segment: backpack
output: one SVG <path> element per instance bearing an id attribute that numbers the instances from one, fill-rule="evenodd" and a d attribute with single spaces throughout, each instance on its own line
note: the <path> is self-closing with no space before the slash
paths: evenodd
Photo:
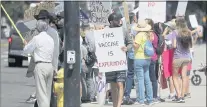
<path id="1" fill-rule="evenodd" d="M 83 39 L 83 43 L 85 47 L 86 45 L 87 53 L 88 51 L 87 56 L 85 60 L 85 63 L 86 65 L 91 67 L 94 66 L 94 65 L 97 61 L 97 57 L 95 53 L 96 52 L 90 52 L 88 46 L 89 46 L 86 42 L 84 37 Z"/>
<path id="2" fill-rule="evenodd" d="M 160 36 L 157 32 L 153 32 L 157 35 L 158 39 L 158 41 L 157 48 L 155 48 L 155 51 L 157 55 L 162 55 L 163 51 L 164 51 L 165 41 L 164 37 L 161 35 Z"/>
<path id="3" fill-rule="evenodd" d="M 150 40 L 146 40 L 145 44 L 144 45 L 144 52 L 146 56 L 151 57 L 154 55 L 154 48 L 151 41 Z"/>

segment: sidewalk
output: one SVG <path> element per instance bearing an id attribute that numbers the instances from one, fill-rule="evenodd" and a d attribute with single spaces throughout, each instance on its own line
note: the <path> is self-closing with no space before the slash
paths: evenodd
<path id="1" fill-rule="evenodd" d="M 206 76 L 202 73 L 198 72 L 197 74 L 201 76 L 202 80 L 201 85 L 197 86 L 193 86 L 192 83 L 190 87 L 191 97 L 193 98 L 187 99 L 186 98 L 186 103 L 177 103 L 173 102 L 170 100 L 166 100 L 166 102 L 153 105 L 153 107 L 206 107 Z M 197 69 L 201 62 L 202 63 L 206 63 L 206 44 L 201 44 L 203 45 L 195 45 L 194 48 L 194 56 L 193 69 Z M 96 104 L 82 104 L 82 107 L 101 107 L 100 105 Z M 162 98 L 166 98 L 169 94 L 169 90 L 167 89 L 166 89 L 162 91 Z M 134 89 L 133 88 L 131 95 L 132 98 L 134 98 L 136 97 L 136 93 Z M 138 105 L 124 105 L 121 107 L 141 107 Z M 110 105 L 106 105 L 102 107 L 113 107 L 111 103 Z M 193 75 L 192 71 L 191 73 L 191 77 Z"/>
<path id="2" fill-rule="evenodd" d="M 151 106 L 156 107 L 206 107 L 206 86 L 204 85 L 200 85 L 202 86 L 191 86 L 190 88 L 191 94 L 191 98 L 187 99 L 186 98 L 186 103 L 177 103 L 173 102 L 170 100 L 166 99 L 166 102 L 155 104 Z M 87 103 L 89 104 L 82 104 L 82 107 L 102 107 L 96 103 L 97 104 L 93 104 Z M 162 98 L 166 98 L 168 95 L 168 91 L 169 93 L 168 89 L 162 91 Z M 121 107 L 142 107 L 139 105 L 124 105 Z M 132 98 L 135 98 L 136 96 L 135 90 L 134 88 L 131 94 Z M 109 105 L 101 106 L 104 107 L 111 107 L 114 105 L 110 104 Z"/>

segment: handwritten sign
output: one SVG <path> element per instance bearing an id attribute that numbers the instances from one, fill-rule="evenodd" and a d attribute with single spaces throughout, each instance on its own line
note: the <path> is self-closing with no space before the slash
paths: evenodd
<path id="1" fill-rule="evenodd" d="M 176 16 L 184 16 L 186 11 L 187 3 L 189 2 L 185 1 L 179 1 L 178 4 L 176 12 Z"/>
<path id="2" fill-rule="evenodd" d="M 164 2 L 139 2 L 139 19 L 144 19 L 148 18 L 152 19 L 155 23 L 158 22 L 165 22 L 166 18 L 166 2 L 162 1 Z"/>
<path id="3" fill-rule="evenodd" d="M 108 16 L 110 15 L 111 11 L 111 6 L 110 2 L 95 1 L 91 1 L 90 3 L 89 1 L 89 9 L 90 13 L 89 18 L 89 22 L 96 25 L 98 24 L 103 25 L 109 25 L 108 20 Z"/>
<path id="4" fill-rule="evenodd" d="M 109 72 L 122 70 L 126 70 L 127 68 L 126 53 L 121 50 L 121 47 L 124 46 L 124 41 L 122 28 L 121 27 L 119 28 L 107 28 L 102 30 L 98 30 L 94 31 L 94 35 L 96 43 L 96 53 L 98 61 L 99 71 L 102 72 Z"/>
<path id="5" fill-rule="evenodd" d="M 59 2 L 59 6 L 58 4 L 54 9 L 54 13 L 56 14 L 64 11 L 64 2 Z"/>
<path id="6" fill-rule="evenodd" d="M 189 15 L 189 19 L 191 24 L 191 27 L 194 28 L 198 27 L 198 24 L 197 19 L 195 15 Z"/>
<path id="7" fill-rule="evenodd" d="M 50 13 L 55 7 L 55 3 L 53 2 L 46 2 L 38 4 L 36 7 L 29 8 L 28 10 L 25 10 L 24 17 L 25 22 L 26 21 L 34 19 L 34 15 L 38 14 L 40 10 L 44 9 L 49 11 Z"/>

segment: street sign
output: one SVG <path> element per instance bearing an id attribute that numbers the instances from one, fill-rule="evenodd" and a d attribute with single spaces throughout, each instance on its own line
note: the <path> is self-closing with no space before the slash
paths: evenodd
<path id="1" fill-rule="evenodd" d="M 70 64 L 74 64 L 76 62 L 75 59 L 75 51 L 74 50 L 70 50 L 68 51 L 67 52 L 67 63 Z"/>

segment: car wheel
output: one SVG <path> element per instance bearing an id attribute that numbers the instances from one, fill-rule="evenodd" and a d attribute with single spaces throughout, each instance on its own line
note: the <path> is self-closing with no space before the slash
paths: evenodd
<path id="1" fill-rule="evenodd" d="M 16 65 L 16 58 L 12 56 L 8 55 L 8 66 L 11 67 L 15 67 Z M 10 62 L 10 60 L 11 60 L 11 61 Z"/>
<path id="2" fill-rule="evenodd" d="M 16 59 L 16 62 L 15 62 L 18 67 L 22 67 L 23 61 L 22 59 Z"/>
<path id="3" fill-rule="evenodd" d="M 16 65 L 16 63 L 14 63 L 8 62 L 8 66 L 11 67 L 15 67 Z"/>

